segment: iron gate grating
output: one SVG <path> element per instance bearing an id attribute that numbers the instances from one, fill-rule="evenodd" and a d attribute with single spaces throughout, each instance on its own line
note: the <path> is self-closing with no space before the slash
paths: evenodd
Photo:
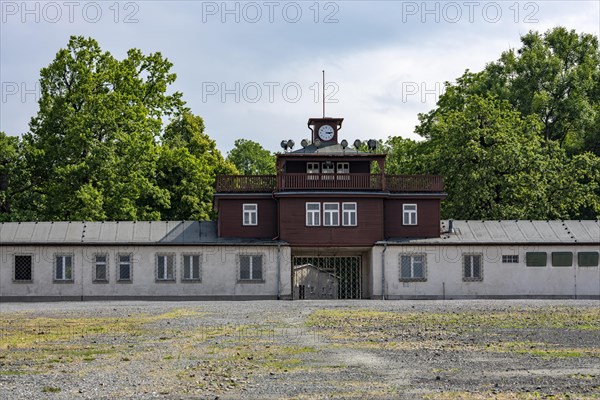
<path id="1" fill-rule="evenodd" d="M 337 256 L 333 257 L 323 256 L 293 256 L 293 265 L 296 266 L 310 264 L 318 268 L 331 273 L 338 277 L 338 299 L 361 299 L 361 266 L 362 256 Z"/>

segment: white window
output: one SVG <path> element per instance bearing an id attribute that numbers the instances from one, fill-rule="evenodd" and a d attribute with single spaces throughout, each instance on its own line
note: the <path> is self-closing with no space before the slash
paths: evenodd
<path id="1" fill-rule="evenodd" d="M 317 174 L 320 172 L 319 163 L 317 162 L 308 162 L 307 165 L 307 173 L 312 174 Z"/>
<path id="2" fill-rule="evenodd" d="M 132 279 L 132 271 L 131 254 L 119 254 L 117 257 L 118 263 L 117 267 L 118 275 L 118 281 L 123 282 L 130 282 Z"/>
<path id="3" fill-rule="evenodd" d="M 340 174 L 348 174 L 349 172 L 349 163 L 347 162 L 338 162 L 337 165 L 337 173 Z"/>
<path id="4" fill-rule="evenodd" d="M 322 165 L 322 173 L 325 174 L 333 174 L 334 172 L 334 163 L 332 162 L 324 162 Z"/>
<path id="5" fill-rule="evenodd" d="M 256 226 L 257 224 L 257 211 L 258 207 L 257 204 L 243 204 L 243 225 L 246 226 Z"/>
<path id="6" fill-rule="evenodd" d="M 502 263 L 519 263 L 519 256 L 517 255 L 502 255 Z"/>
<path id="7" fill-rule="evenodd" d="M 94 257 L 94 269 L 93 282 L 108 282 L 108 256 L 105 254 L 96 254 Z"/>
<path id="8" fill-rule="evenodd" d="M 425 281 L 425 254 L 416 254 L 414 255 L 400 255 L 400 281 L 418 280 Z"/>
<path id="9" fill-rule="evenodd" d="M 323 226 L 339 226 L 339 203 L 323 203 Z"/>
<path id="10" fill-rule="evenodd" d="M 357 226 L 357 203 L 342 203 L 342 226 Z"/>
<path id="11" fill-rule="evenodd" d="M 417 205 L 415 204 L 404 204 L 403 207 L 403 225 L 417 225 Z"/>
<path id="12" fill-rule="evenodd" d="M 183 269 L 182 280 L 187 281 L 201 281 L 201 255 L 197 254 L 183 254 Z"/>
<path id="13" fill-rule="evenodd" d="M 262 255 L 240 255 L 239 258 L 240 270 L 239 281 L 263 281 L 263 259 Z"/>
<path id="14" fill-rule="evenodd" d="M 306 226 L 320 226 L 320 215 L 321 207 L 320 203 L 306 203 Z"/>
<path id="15" fill-rule="evenodd" d="M 55 260 L 55 281 L 73 281 L 73 255 L 56 255 Z"/>
<path id="16" fill-rule="evenodd" d="M 175 263 L 175 256 L 172 254 L 157 254 L 156 259 L 157 266 L 156 271 L 156 281 L 174 281 L 175 279 L 174 273 Z"/>
<path id="17" fill-rule="evenodd" d="M 482 281 L 482 272 L 483 267 L 481 254 L 464 254 L 463 257 L 463 280 L 468 281 Z"/>

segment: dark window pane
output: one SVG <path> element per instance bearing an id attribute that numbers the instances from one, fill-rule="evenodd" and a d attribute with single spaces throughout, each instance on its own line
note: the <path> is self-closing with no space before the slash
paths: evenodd
<path id="1" fill-rule="evenodd" d="M 15 256 L 15 262 L 14 279 L 17 281 L 32 281 L 32 256 L 26 256 L 20 255 L 22 256 Z"/>
<path id="2" fill-rule="evenodd" d="M 552 266 L 572 266 L 573 258 L 573 253 L 571 252 L 553 252 L 552 255 Z"/>
<path id="3" fill-rule="evenodd" d="M 599 253 L 597 252 L 578 252 L 578 265 L 581 267 L 591 267 L 598 266 L 599 264 Z"/>
<path id="4" fill-rule="evenodd" d="M 250 265 L 251 261 L 250 260 L 250 256 L 240 256 L 240 279 L 243 280 L 251 279 Z"/>
<path id="5" fill-rule="evenodd" d="M 529 266 L 534 267 L 538 266 L 545 267 L 547 263 L 547 253 L 545 252 L 527 252 L 526 255 L 526 265 Z"/>

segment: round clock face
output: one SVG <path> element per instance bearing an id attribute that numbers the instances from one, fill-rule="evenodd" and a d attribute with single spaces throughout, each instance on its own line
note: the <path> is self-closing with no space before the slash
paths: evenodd
<path id="1" fill-rule="evenodd" d="M 328 141 L 332 139 L 334 135 L 334 130 L 332 126 L 328 125 L 324 125 L 319 128 L 318 133 L 319 138 L 324 141 Z"/>

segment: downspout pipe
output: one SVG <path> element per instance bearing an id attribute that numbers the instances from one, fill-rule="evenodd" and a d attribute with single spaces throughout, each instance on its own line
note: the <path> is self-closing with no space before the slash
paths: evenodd
<path id="1" fill-rule="evenodd" d="M 385 291 L 385 255 L 387 248 L 387 243 L 384 243 L 384 248 L 381 255 L 382 275 L 381 288 L 382 296 L 382 300 L 386 300 Z"/>
<path id="2" fill-rule="evenodd" d="M 282 244 L 278 243 L 277 248 L 277 300 L 281 300 L 281 249 L 281 245 Z"/>

